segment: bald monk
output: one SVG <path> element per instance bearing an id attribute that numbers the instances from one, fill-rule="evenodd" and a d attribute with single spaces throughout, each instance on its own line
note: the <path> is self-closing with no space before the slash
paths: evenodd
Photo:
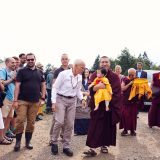
<path id="1" fill-rule="evenodd" d="M 134 68 L 130 68 L 128 71 L 128 77 L 124 77 L 122 80 L 121 88 L 122 90 L 122 101 L 121 114 L 120 129 L 123 129 L 122 133 L 121 131 L 121 136 L 125 136 L 128 135 L 128 130 L 130 130 L 130 134 L 133 136 L 136 136 L 136 132 L 137 120 L 137 116 L 138 104 L 139 100 L 138 99 L 138 95 L 133 98 L 130 100 L 128 100 L 130 95 L 131 90 L 133 82 L 133 81 L 136 77 L 136 70 Z"/>

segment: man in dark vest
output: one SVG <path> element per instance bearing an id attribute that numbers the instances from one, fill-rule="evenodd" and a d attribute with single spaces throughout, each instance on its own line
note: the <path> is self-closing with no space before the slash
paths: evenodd
<path id="1" fill-rule="evenodd" d="M 146 72 L 142 70 L 143 68 L 143 63 L 142 62 L 138 62 L 137 64 L 136 77 L 141 78 L 147 78 L 147 72 Z M 143 109 L 144 107 L 144 101 L 145 97 L 142 97 L 140 103 L 139 101 L 139 105 L 138 109 Z M 139 118 L 138 113 L 139 115 L 139 111 L 138 110 L 137 117 L 138 118 Z"/>
<path id="2" fill-rule="evenodd" d="M 137 68 L 136 75 L 138 78 L 147 78 L 147 72 L 146 72 L 142 70 L 143 66 L 143 63 L 142 62 L 138 62 L 137 64 Z"/>

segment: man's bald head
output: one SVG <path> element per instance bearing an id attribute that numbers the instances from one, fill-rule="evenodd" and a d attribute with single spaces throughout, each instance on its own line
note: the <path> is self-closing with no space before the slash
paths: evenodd
<path id="1" fill-rule="evenodd" d="M 68 54 L 65 53 L 61 55 L 61 62 L 63 67 L 68 67 L 69 61 L 69 59 Z"/>
<path id="2" fill-rule="evenodd" d="M 130 68 L 129 70 L 128 68 L 128 73 L 136 73 L 136 70 L 134 68 Z"/>
<path id="3" fill-rule="evenodd" d="M 11 57 L 9 57 L 5 59 L 5 64 L 9 63 L 10 61 L 14 61 L 15 59 Z"/>
<path id="4" fill-rule="evenodd" d="M 8 58 L 6 58 L 5 61 L 6 67 L 10 70 L 15 70 L 15 68 L 16 62 L 14 58 L 10 57 Z"/>

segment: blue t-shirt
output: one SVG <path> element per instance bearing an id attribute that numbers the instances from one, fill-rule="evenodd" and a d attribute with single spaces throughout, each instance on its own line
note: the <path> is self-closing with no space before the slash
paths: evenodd
<path id="1" fill-rule="evenodd" d="M 6 97 L 4 97 L 11 101 L 13 101 L 14 97 L 15 84 L 13 80 L 12 82 L 7 85 Z M 1 68 L 0 71 L 0 79 L 3 80 L 7 80 L 11 79 L 11 75 L 13 74 L 13 71 L 8 71 L 7 69 L 3 68 Z"/>

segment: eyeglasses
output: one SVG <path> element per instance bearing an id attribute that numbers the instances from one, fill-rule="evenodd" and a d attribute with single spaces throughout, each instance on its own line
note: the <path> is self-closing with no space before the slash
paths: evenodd
<path id="1" fill-rule="evenodd" d="M 27 61 L 34 61 L 34 59 L 27 59 Z"/>

